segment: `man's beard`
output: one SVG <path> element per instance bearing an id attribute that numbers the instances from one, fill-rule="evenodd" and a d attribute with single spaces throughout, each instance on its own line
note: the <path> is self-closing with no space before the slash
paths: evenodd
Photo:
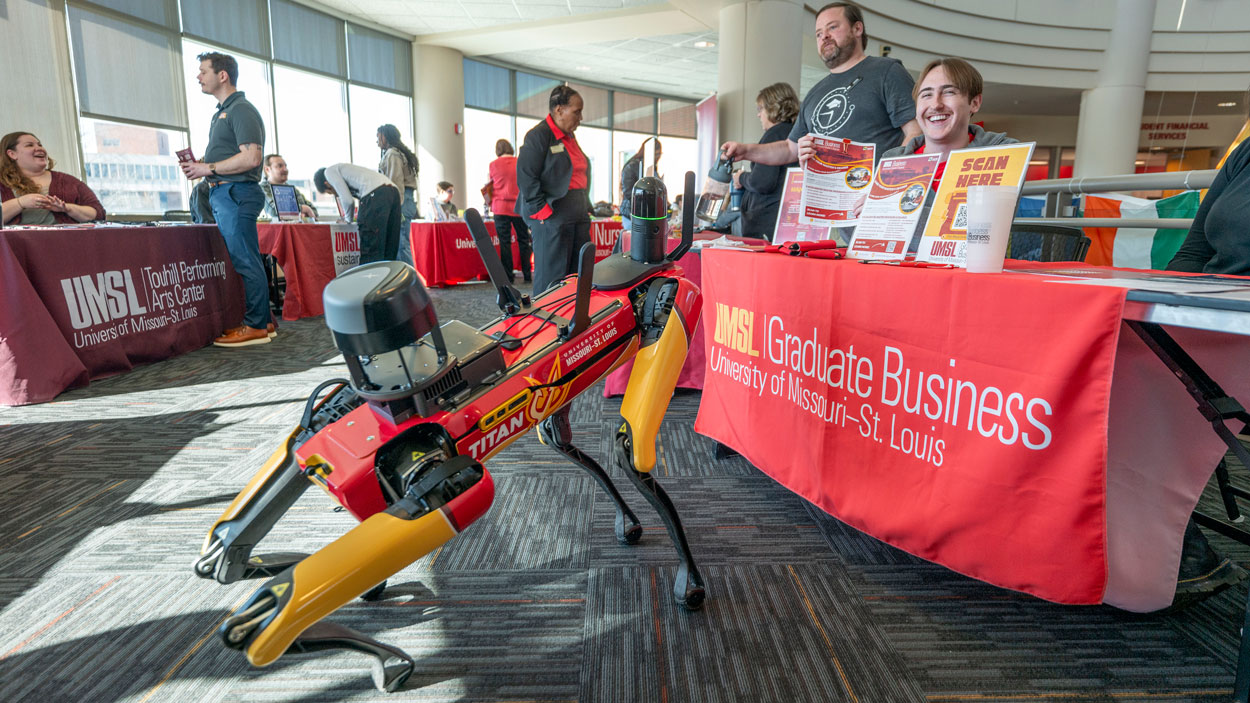
<path id="1" fill-rule="evenodd" d="M 833 52 L 827 57 L 823 55 L 821 57 L 823 62 L 828 69 L 832 69 L 846 62 L 850 57 L 851 52 L 847 48 L 837 44 L 835 40 L 833 43 Z"/>

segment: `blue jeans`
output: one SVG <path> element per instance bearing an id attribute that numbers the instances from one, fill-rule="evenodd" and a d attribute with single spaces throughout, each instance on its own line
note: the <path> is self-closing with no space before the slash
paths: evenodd
<path id="1" fill-rule="evenodd" d="M 256 220 L 264 205 L 264 195 L 258 184 L 224 182 L 211 189 L 209 198 L 212 212 L 230 255 L 233 268 L 243 281 L 245 301 L 244 325 L 258 329 L 265 329 L 271 318 L 269 306 L 268 284 L 259 250 Z"/>
<path id="2" fill-rule="evenodd" d="M 401 226 L 397 259 L 410 265 L 414 265 L 411 243 L 411 221 L 418 218 L 419 214 L 414 197 L 414 190 L 410 188 L 404 188 L 401 206 Z"/>

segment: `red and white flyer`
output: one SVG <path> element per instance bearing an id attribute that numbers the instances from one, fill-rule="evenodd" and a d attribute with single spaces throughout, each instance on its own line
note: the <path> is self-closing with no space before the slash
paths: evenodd
<path id="1" fill-rule="evenodd" d="M 800 213 L 800 221 L 810 225 L 847 227 L 857 225 L 854 207 L 872 183 L 875 152 L 875 144 L 854 142 L 848 139 L 835 139 L 823 137 L 813 137 L 814 155 L 805 163 Z"/>
<path id="2" fill-rule="evenodd" d="M 884 159 L 880 163 L 848 249 L 848 257 L 875 260 L 904 259 L 908 245 L 915 231 L 936 171 L 941 159 L 940 154 L 920 154 Z"/>
<path id="3" fill-rule="evenodd" d="M 798 168 L 787 169 L 772 242 L 776 244 L 797 241 L 814 241 L 830 239 L 831 228 L 824 226 L 813 226 L 800 222 L 799 211 L 801 196 L 803 188 L 803 171 Z"/>

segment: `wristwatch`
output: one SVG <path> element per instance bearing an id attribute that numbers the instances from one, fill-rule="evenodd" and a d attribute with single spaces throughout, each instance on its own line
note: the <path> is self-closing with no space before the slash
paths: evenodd
<path id="1" fill-rule="evenodd" d="M 217 173 L 217 165 L 214 161 L 214 163 L 210 163 L 209 166 L 210 173 L 215 174 Z"/>

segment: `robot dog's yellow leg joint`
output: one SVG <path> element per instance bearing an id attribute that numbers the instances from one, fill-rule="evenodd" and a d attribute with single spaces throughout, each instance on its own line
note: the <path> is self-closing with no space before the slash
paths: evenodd
<path id="1" fill-rule="evenodd" d="M 363 635 L 341 628 L 313 624 L 452 538 L 489 509 L 494 492 L 490 473 L 467 457 L 457 455 L 431 470 L 437 480 L 426 492 L 415 496 L 413 491 L 385 511 L 371 516 L 346 534 L 260 587 L 236 615 L 226 620 L 220 632 L 227 646 L 244 649 L 251 664 L 266 667 L 294 645 L 298 651 L 344 646 L 376 655 L 385 674 L 379 686 L 392 691 L 411 671 L 411 659 L 406 668 L 390 660 L 404 654 Z"/>

